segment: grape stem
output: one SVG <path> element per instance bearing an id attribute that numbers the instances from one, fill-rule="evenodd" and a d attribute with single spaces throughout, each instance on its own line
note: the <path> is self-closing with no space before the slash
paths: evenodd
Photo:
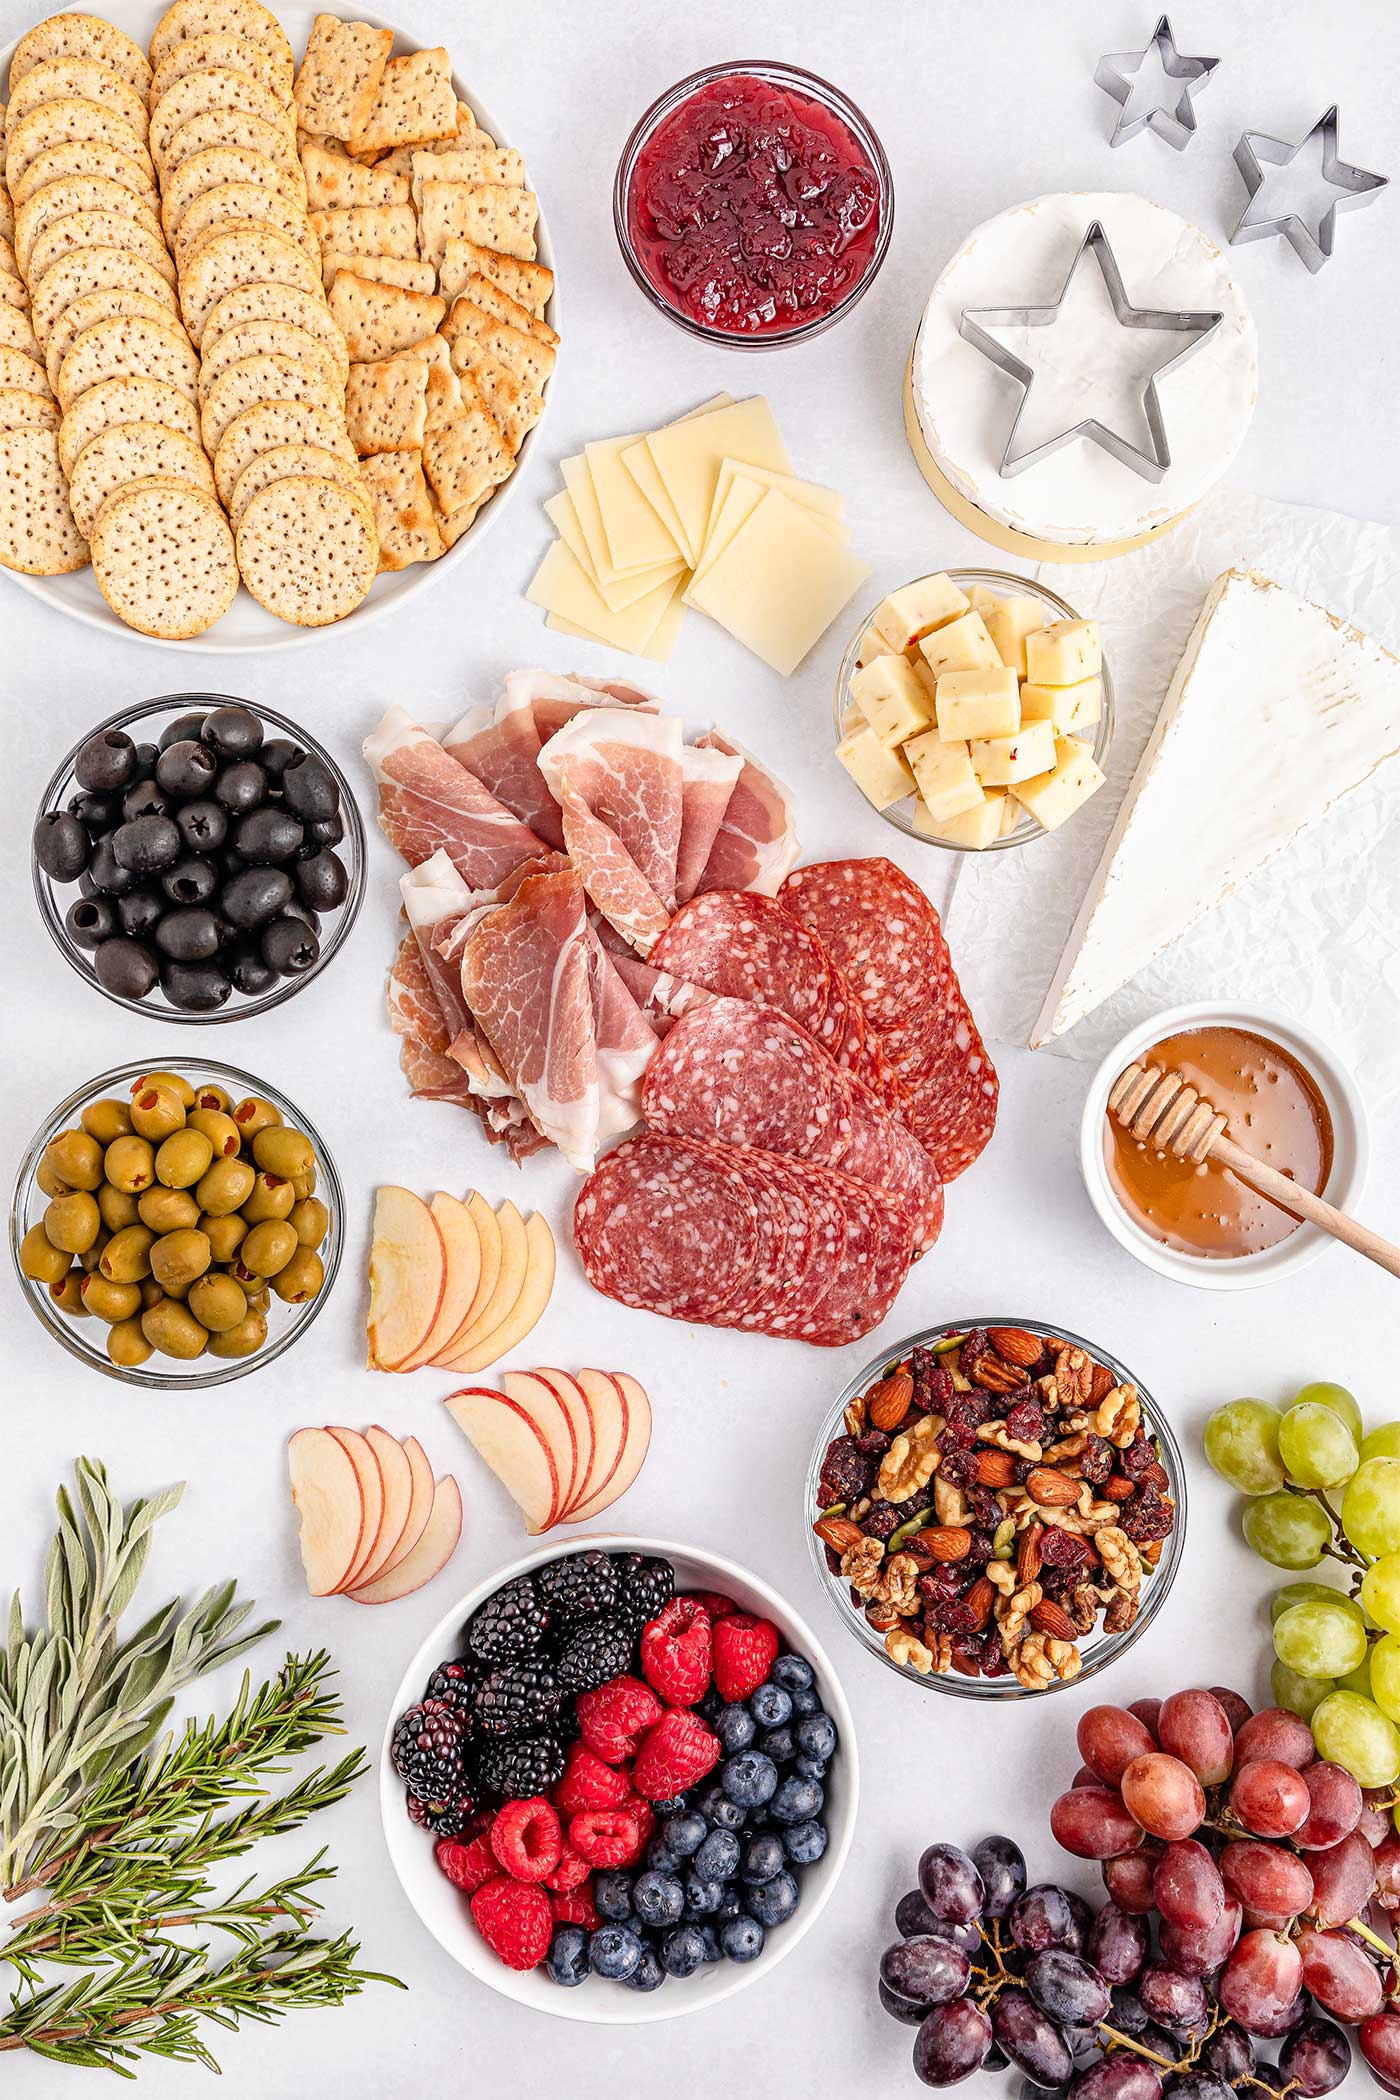
<path id="1" fill-rule="evenodd" d="M 1336 1544 L 1323 1547 L 1323 1554 L 1365 1571 L 1372 1563 L 1353 1547 L 1343 1531 L 1340 1516 L 1320 1489 L 1303 1488 L 1290 1481 L 1286 1485 L 1287 1492 L 1317 1501 L 1326 1513 L 1334 1530 Z"/>

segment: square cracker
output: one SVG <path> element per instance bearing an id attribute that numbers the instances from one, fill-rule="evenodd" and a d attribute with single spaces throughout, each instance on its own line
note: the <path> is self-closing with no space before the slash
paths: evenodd
<path id="1" fill-rule="evenodd" d="M 542 393 L 554 369 L 556 354 L 554 349 L 531 334 L 495 317 L 476 305 L 470 298 L 463 296 L 454 301 L 443 331 L 453 345 L 463 336 L 474 338 L 533 392 Z"/>
<path id="2" fill-rule="evenodd" d="M 445 313 L 445 302 L 439 298 L 380 283 L 343 270 L 337 273 L 329 298 L 330 312 L 343 331 L 352 362 L 378 361 L 434 336 Z"/>
<path id="3" fill-rule="evenodd" d="M 346 423 L 359 456 L 406 449 L 422 449 L 425 432 L 428 366 L 427 359 L 393 358 L 351 365 L 346 396 Z"/>
<path id="4" fill-rule="evenodd" d="M 489 500 L 493 491 L 488 491 L 486 495 L 451 513 L 445 513 L 439 508 L 435 508 L 436 524 L 444 551 L 450 550 L 470 526 Z"/>
<path id="5" fill-rule="evenodd" d="M 366 206 L 312 211 L 310 215 L 312 226 L 322 247 L 353 255 L 384 255 L 404 260 L 417 259 L 419 254 L 417 222 L 411 204 Z"/>
<path id="6" fill-rule="evenodd" d="M 515 464 L 496 423 L 473 384 L 463 385 L 464 411 L 426 435 L 422 448 L 425 473 L 441 509 L 450 514 L 475 502 L 510 476 Z"/>
<path id="7" fill-rule="evenodd" d="M 514 455 L 543 411 L 543 400 L 486 347 L 468 334 L 458 337 L 452 348 L 453 369 L 460 376 L 465 375 L 475 386 L 498 424 L 507 447 Z"/>
<path id="8" fill-rule="evenodd" d="M 450 60 L 446 48 L 436 47 L 389 60 L 381 78 L 375 102 L 366 120 L 350 135 L 349 142 L 355 154 L 365 154 L 455 137 L 458 123 L 458 105 L 452 84 Z"/>
<path id="9" fill-rule="evenodd" d="M 465 290 L 468 278 L 478 273 L 526 308 L 536 319 L 541 319 L 553 289 L 553 273 L 541 264 L 501 254 L 464 237 L 449 236 L 439 266 L 439 288 L 450 303 Z"/>
<path id="10" fill-rule="evenodd" d="M 367 122 L 374 109 L 392 49 L 393 33 L 361 22 L 344 22 L 329 14 L 316 15 L 294 89 L 298 125 L 304 130 L 348 142 Z"/>
<path id="11" fill-rule="evenodd" d="M 423 341 L 393 353 L 397 358 L 422 358 L 428 361 L 426 430 L 431 431 L 450 418 L 461 413 L 464 406 L 459 379 L 453 367 L 450 350 L 445 338 L 439 332 Z"/>
<path id="12" fill-rule="evenodd" d="M 437 559 L 443 550 L 435 519 L 435 507 L 423 473 L 420 453 L 415 449 L 379 453 L 366 459 L 360 469 L 360 477 L 373 506 L 380 553 L 379 569 L 397 571 L 414 563 Z"/>
<path id="13" fill-rule="evenodd" d="M 421 203 L 421 185 L 429 180 L 471 183 L 485 183 L 524 188 L 526 177 L 523 157 L 514 149 L 476 147 L 460 148 L 454 141 L 447 150 L 414 149 L 412 157 L 412 186 L 415 203 Z"/>
<path id="14" fill-rule="evenodd" d="M 464 238 L 519 260 L 533 261 L 536 253 L 534 234 L 538 216 L 538 200 L 530 189 L 487 183 L 428 182 L 421 184 L 419 203 L 419 249 L 425 258 L 441 263 L 448 238 Z"/>
<path id="15" fill-rule="evenodd" d="M 356 255 L 343 250 L 322 246 L 323 281 L 328 298 L 338 273 L 344 270 L 369 281 L 396 286 L 423 294 L 432 294 L 436 286 L 436 272 L 431 264 L 419 260 L 377 255 Z"/>
<path id="16" fill-rule="evenodd" d="M 308 207 L 313 210 L 328 210 L 387 205 L 405 205 L 411 202 L 411 187 L 408 178 L 363 165 L 338 152 L 329 151 L 314 143 L 302 148 L 301 161 L 306 182 Z"/>
<path id="17" fill-rule="evenodd" d="M 481 273 L 474 273 L 465 282 L 459 295 L 469 300 L 484 312 L 535 338 L 541 343 L 557 349 L 560 337 L 546 322 L 537 318 L 525 307 Z"/>

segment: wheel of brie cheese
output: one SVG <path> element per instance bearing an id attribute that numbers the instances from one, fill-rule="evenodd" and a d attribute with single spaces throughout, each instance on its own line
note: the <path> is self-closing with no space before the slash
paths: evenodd
<path id="1" fill-rule="evenodd" d="M 997 545 L 1047 560 L 1105 559 L 1166 531 L 1222 478 L 1243 442 L 1257 395 L 1257 335 L 1244 296 L 1219 249 L 1191 222 L 1137 194 L 1083 193 L 1051 194 L 1014 207 L 976 228 L 941 273 L 922 316 L 911 359 L 907 402 L 913 447 L 926 479 L 960 519 Z M 1082 435 L 1010 477 L 1001 472 L 1002 457 L 1025 390 L 958 331 L 964 310 L 1053 306 L 1060 298 L 1086 233 L 1095 220 L 1103 225 L 1133 308 L 1222 313 L 1223 321 L 1197 351 L 1157 384 L 1172 464 L 1155 484 Z M 1190 339 L 1117 325 L 1098 271 L 1082 266 L 1059 313 L 1049 325 L 989 331 L 1035 372 L 1022 422 L 1040 442 L 1095 415 L 1140 448 L 1147 440 L 1142 398 L 1149 376 Z"/>

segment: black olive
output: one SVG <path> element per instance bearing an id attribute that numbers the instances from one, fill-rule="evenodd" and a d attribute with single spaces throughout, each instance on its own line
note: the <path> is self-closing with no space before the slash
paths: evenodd
<path id="1" fill-rule="evenodd" d="M 148 887 L 140 887 L 117 901 L 117 919 L 122 932 L 142 941 L 148 940 L 169 907 L 167 898 L 158 890 Z"/>
<path id="2" fill-rule="evenodd" d="M 146 778 L 153 775 L 159 754 L 159 746 L 151 742 L 143 742 L 136 745 L 137 778 Z"/>
<path id="3" fill-rule="evenodd" d="M 302 746 L 286 738 L 269 739 L 263 746 L 260 755 L 260 761 L 267 774 L 274 780 L 280 782 L 288 766 L 306 756 Z"/>
<path id="4" fill-rule="evenodd" d="M 81 787 L 96 794 L 115 794 L 126 786 L 136 775 L 136 749 L 131 739 L 122 730 L 115 729 L 97 733 L 82 745 L 74 762 L 74 776 Z"/>
<path id="5" fill-rule="evenodd" d="M 183 906 L 208 904 L 219 886 L 219 872 L 210 860 L 195 856 L 185 856 L 175 862 L 161 877 L 161 887 L 165 895 L 172 903 Z"/>
<path id="6" fill-rule="evenodd" d="M 91 849 L 87 834 L 79 819 L 70 811 L 47 811 L 38 818 L 33 835 L 33 852 L 41 870 L 54 881 L 64 883 L 75 881 L 86 869 Z"/>
<path id="7" fill-rule="evenodd" d="M 267 791 L 267 776 L 262 765 L 250 758 L 227 764 L 219 774 L 214 790 L 215 797 L 231 814 L 239 815 L 255 809 L 264 801 Z"/>
<path id="8" fill-rule="evenodd" d="M 158 750 L 163 753 L 178 742 L 200 739 L 206 717 L 203 712 L 190 712 L 179 717 L 168 725 L 160 736 Z"/>
<path id="9" fill-rule="evenodd" d="M 103 896 L 90 899 L 79 898 L 70 906 L 65 916 L 65 926 L 73 942 L 83 949 L 95 949 L 116 931 L 117 918 L 111 901 Z"/>
<path id="10" fill-rule="evenodd" d="M 293 900 L 279 916 L 296 919 L 309 928 L 312 933 L 319 936 L 321 925 L 320 917 L 316 911 L 302 902 Z"/>
<path id="11" fill-rule="evenodd" d="M 94 892 L 120 897 L 138 887 L 138 875 L 118 862 L 114 853 L 112 837 L 103 837 L 94 847 L 85 876 L 91 880 Z M 159 819 L 143 821 L 164 822 Z"/>
<path id="12" fill-rule="evenodd" d="M 145 815 L 165 815 L 169 813 L 168 798 L 153 779 L 141 779 L 129 786 L 123 796 L 121 806 L 121 818 L 124 823 Z"/>
<path id="13" fill-rule="evenodd" d="M 249 863 L 279 863 L 291 859 L 303 842 L 303 825 L 287 810 L 271 803 L 251 811 L 237 822 L 233 837 L 235 850 Z"/>
<path id="14" fill-rule="evenodd" d="M 228 962 L 229 973 L 236 990 L 248 997 L 258 997 L 270 990 L 276 983 L 278 973 L 265 962 L 259 949 L 250 946 L 237 948 Z"/>
<path id="15" fill-rule="evenodd" d="M 207 794 L 213 785 L 217 772 L 217 760 L 207 748 L 193 738 L 186 738 L 164 747 L 157 764 L 156 779 L 167 793 L 181 799 L 189 799 Z"/>
<path id="16" fill-rule="evenodd" d="M 202 906 L 172 908 L 161 920 L 154 934 L 155 945 L 165 956 L 182 963 L 200 962 L 214 955 L 219 947 L 219 925 L 214 913 Z"/>
<path id="17" fill-rule="evenodd" d="M 258 751 L 263 741 L 262 721 L 249 709 L 238 705 L 230 705 L 216 710 L 205 719 L 201 739 L 212 748 L 220 758 L 227 760 L 247 757 Z"/>
<path id="18" fill-rule="evenodd" d="M 173 863 L 180 855 L 182 843 L 178 829 L 172 820 L 163 815 L 148 815 L 123 825 L 112 835 L 111 844 L 117 864 L 139 876 L 156 874 Z"/>
<path id="19" fill-rule="evenodd" d="M 300 920 L 289 916 L 278 919 L 264 929 L 261 939 L 261 950 L 264 961 L 281 975 L 298 976 L 311 969 L 319 958 L 320 950 L 315 934 Z"/>
<path id="20" fill-rule="evenodd" d="M 336 910 L 346 901 L 349 885 L 347 871 L 335 853 L 327 848 L 312 858 L 298 861 L 293 871 L 298 895 L 302 901 L 318 911 Z"/>
<path id="21" fill-rule="evenodd" d="M 176 813 L 175 821 L 185 844 L 191 851 L 204 854 L 214 851 L 223 844 L 228 828 L 228 813 L 213 799 L 200 799 L 186 804 Z"/>
<path id="22" fill-rule="evenodd" d="M 84 868 L 78 879 L 79 891 L 81 895 L 90 897 L 101 893 L 88 868 Z"/>
<path id="23" fill-rule="evenodd" d="M 220 900 L 220 908 L 224 917 L 241 929 L 256 927 L 275 917 L 291 901 L 292 884 L 289 876 L 281 868 L 255 867 L 241 871 L 225 884 Z"/>
<path id="24" fill-rule="evenodd" d="M 70 806 L 91 835 L 100 835 L 112 830 L 121 821 L 121 805 L 118 795 L 87 793 L 76 798 Z"/>
<path id="25" fill-rule="evenodd" d="M 171 1004 L 184 1010 L 199 1012 L 213 1011 L 224 1004 L 231 994 L 232 985 L 224 969 L 217 962 L 205 961 L 186 963 L 172 960 L 166 963 L 160 973 L 161 988 Z"/>
<path id="26" fill-rule="evenodd" d="M 319 847 L 334 846 L 341 842 L 345 834 L 345 826 L 339 811 L 335 815 L 327 819 L 314 821 L 306 826 L 307 839 Z"/>
<path id="27" fill-rule="evenodd" d="M 282 775 L 282 789 L 287 806 L 303 819 L 313 821 L 325 821 L 339 811 L 339 793 L 335 781 L 320 759 L 307 755 L 289 763 Z"/>
<path id="28" fill-rule="evenodd" d="M 143 999 L 158 980 L 159 970 L 155 958 L 147 948 L 131 938 L 114 937 L 101 945 L 93 954 L 94 971 L 99 983 L 108 991 L 120 997 L 132 999 Z"/>

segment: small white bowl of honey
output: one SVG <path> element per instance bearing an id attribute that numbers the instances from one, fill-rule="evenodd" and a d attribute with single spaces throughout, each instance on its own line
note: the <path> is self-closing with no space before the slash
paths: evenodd
<path id="1" fill-rule="evenodd" d="M 1370 1150 L 1364 1104 L 1356 1081 L 1334 1050 L 1313 1033 L 1280 1015 L 1242 1006 L 1204 1002 L 1169 1008 L 1128 1031 L 1099 1067 L 1087 1093 L 1080 1129 L 1080 1165 L 1091 1201 L 1106 1228 L 1130 1254 L 1162 1275 L 1205 1289 L 1234 1290 L 1259 1286 L 1296 1273 L 1330 1244 L 1328 1236 L 1253 1189 L 1231 1169 L 1210 1158 L 1198 1165 L 1165 1153 L 1109 1116 L 1108 1097 L 1122 1071 L 1134 1063 L 1176 1073 L 1225 1119 L 1225 1130 L 1238 1146 L 1353 1215 L 1363 1193 Z"/>

